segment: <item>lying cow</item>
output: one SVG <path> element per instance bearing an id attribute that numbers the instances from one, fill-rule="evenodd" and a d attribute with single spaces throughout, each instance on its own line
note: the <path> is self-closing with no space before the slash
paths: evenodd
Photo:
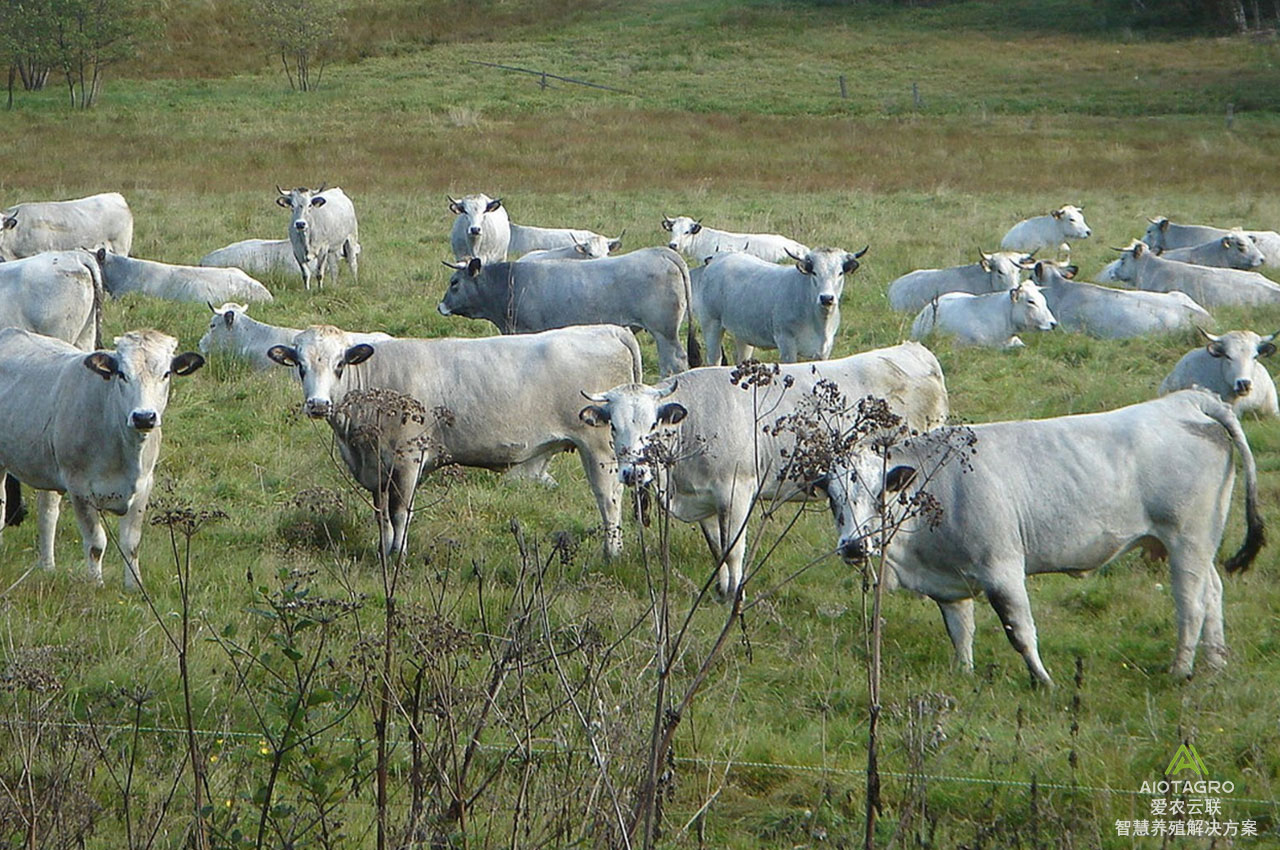
<path id="1" fill-rule="evenodd" d="M 288 233 L 295 260 L 301 271 L 306 289 L 310 289 L 312 278 L 316 279 L 318 287 L 323 287 L 325 275 L 331 266 L 336 281 L 339 273 L 339 258 L 346 260 L 353 279 L 358 282 L 359 256 L 362 250 L 358 237 L 358 226 L 354 206 L 350 199 L 340 187 L 327 188 L 323 183 L 317 190 L 301 187 L 286 191 L 277 186 L 277 204 L 292 211 Z"/>
<path id="2" fill-rule="evenodd" d="M 1202 225 L 1188 225 L 1172 223 L 1166 216 L 1149 219 L 1149 225 L 1142 240 L 1153 248 L 1163 252 L 1175 249 L 1188 248 L 1228 236 L 1234 233 L 1241 234 L 1254 242 L 1265 258 L 1275 259 L 1280 256 L 1280 233 L 1269 231 L 1226 229 Z"/>
<path id="3" fill-rule="evenodd" d="M 220 308 L 207 304 L 213 313 L 206 331 L 198 343 L 198 350 L 205 354 L 222 353 L 246 359 L 254 368 L 265 369 L 274 366 L 275 362 L 268 357 L 268 350 L 277 345 L 289 345 L 302 329 L 271 325 L 254 319 L 247 314 L 248 305 L 226 302 Z M 353 333 L 349 335 L 353 344 L 378 342 L 391 339 L 390 335 L 380 332 L 368 333 Z"/>
<path id="4" fill-rule="evenodd" d="M 1033 253 L 1047 248 L 1070 254 L 1069 240 L 1090 238 L 1092 232 L 1083 216 L 1081 207 L 1066 205 L 1050 213 L 1022 220 L 1011 228 L 1002 239 L 1000 247 L 1004 251 L 1017 251 Z"/>
<path id="5" fill-rule="evenodd" d="M 1205 308 L 1221 306 L 1256 306 L 1280 304 L 1280 286 L 1256 272 L 1222 268 L 1212 268 L 1171 261 L 1159 256 L 1143 242 L 1136 241 L 1122 251 L 1116 274 L 1118 279 L 1137 289 L 1158 292 L 1182 291 Z"/>
<path id="6" fill-rule="evenodd" d="M 599 259 L 609 256 L 621 247 L 622 236 L 615 239 L 593 234 L 589 239 L 565 247 L 534 250 L 519 257 L 515 262 L 529 262 L 555 260 L 576 260 Z"/>
<path id="7" fill-rule="evenodd" d="M 1084 333 L 1097 338 L 1116 339 L 1183 330 L 1213 321 L 1212 317 L 1189 296 L 1180 291 L 1154 292 L 1116 289 L 1073 280 L 1076 266 L 1061 266 L 1049 260 L 1035 263 L 1031 278 L 1041 289 L 1048 307 L 1063 330 Z"/>
<path id="8" fill-rule="evenodd" d="M 689 293 L 689 270 L 677 253 L 658 246 L 598 260 L 569 263 L 483 263 L 478 257 L 459 264 L 444 263 L 455 270 L 437 310 L 444 316 L 457 315 L 493 322 L 503 334 L 527 333 L 575 325 L 609 323 L 648 330 L 656 340 L 660 371 L 664 376 L 688 368 L 689 362 L 679 343 L 679 329 L 686 316 Z M 689 357 L 698 358 L 691 321 L 687 331 Z"/>
<path id="9" fill-rule="evenodd" d="M 854 274 L 867 248 L 854 254 L 835 248 L 821 247 L 794 257 L 795 265 L 782 266 L 742 252 L 716 254 L 701 269 L 692 295 L 693 313 L 703 330 L 705 346 L 713 357 L 720 351 L 725 330 L 734 336 L 736 363 L 750 358 L 755 348 L 777 349 L 782 362 L 825 359 L 831 355 L 840 321 L 839 302 L 847 276 Z"/>
<path id="10" fill-rule="evenodd" d="M 657 477 L 661 500 L 678 520 L 699 523 L 718 566 L 717 592 L 722 600 L 731 598 L 743 581 L 743 563 L 747 545 L 745 525 L 754 503 L 805 498 L 806 489 L 790 478 L 788 455 L 795 443 L 795 435 L 785 430 L 773 434 L 772 425 L 812 397 L 815 385 L 821 379 L 835 384 L 850 403 L 869 395 L 884 398 L 912 429 L 927 429 L 945 422 L 949 403 L 941 368 L 932 353 L 915 342 L 834 360 L 784 365 L 772 382 L 748 392 L 732 382 L 732 367 L 705 367 L 681 373 L 659 388 L 631 382 L 588 397 L 593 403 L 580 411 L 581 420 L 603 432 L 608 424 L 622 482 L 630 485 L 645 484 Z M 670 435 L 670 465 L 656 463 L 650 455 L 651 441 Z"/>
<path id="11" fill-rule="evenodd" d="M 161 425 L 167 404 L 171 377 L 191 374 L 203 365 L 203 358 L 194 352 L 174 356 L 178 340 L 156 331 L 134 331 L 115 339 L 115 350 L 87 353 L 59 340 L 11 328 L 0 331 L 0 468 L 42 492 L 38 501 L 39 566 L 52 570 L 54 564 L 54 536 L 62 492 L 68 495 L 75 511 L 91 578 L 102 584 L 102 558 L 108 543 L 98 512 L 104 511 L 121 516 L 117 543 L 125 559 L 124 588 L 136 589 L 142 581 L 137 553 L 161 441 Z"/>
<path id="12" fill-rule="evenodd" d="M 1245 474 L 1247 532 L 1243 547 L 1225 564 L 1229 573 L 1248 567 L 1262 545 L 1264 528 L 1257 506 L 1257 476 L 1253 455 L 1231 407 L 1205 391 L 1186 391 L 1105 413 L 971 426 L 971 433 L 961 436 L 949 428 L 935 430 L 889 449 L 886 456 L 868 448 L 832 470 L 827 486 L 843 557 L 856 563 L 882 554 L 900 585 L 930 597 L 940 606 L 960 668 L 972 670 L 973 598 L 985 594 L 1035 680 L 1053 684 L 1040 659 L 1026 583 L 1028 574 L 1055 572 L 1077 574 L 1096 569 L 1139 545 L 1169 558 L 1179 635 L 1171 672 L 1180 677 L 1190 676 L 1198 642 L 1203 639 L 1211 668 L 1225 664 L 1221 581 L 1212 561 L 1223 537 L 1234 479 L 1231 445 L 1238 451 Z M 897 520 L 902 505 L 909 505 L 922 490 L 941 508 L 941 515 Z M 963 445 L 976 438 L 962 460 L 953 449 L 958 440 Z M 890 506 L 888 518 L 878 515 L 879 504 Z"/>
<path id="13" fill-rule="evenodd" d="M 1020 252 L 997 252 L 989 254 L 981 252 L 980 260 L 973 264 L 942 269 L 924 269 L 913 271 L 894 280 L 888 287 L 888 297 L 892 310 L 908 312 L 919 311 L 937 296 L 947 292 L 964 292 L 975 294 L 1006 292 L 1020 282 L 1021 271 L 1033 258 Z"/>
<path id="14" fill-rule="evenodd" d="M 271 293 L 259 282 L 238 268 L 225 268 L 176 265 L 118 255 L 99 248 L 97 259 L 102 268 L 102 276 L 106 291 L 117 298 L 133 291 L 157 298 L 203 304 L 231 301 L 256 302 L 273 300 Z"/>
<path id="15" fill-rule="evenodd" d="M 1280 417 L 1275 383 L 1258 358 L 1271 356 L 1276 350 L 1274 333 L 1264 337 L 1250 331 L 1237 330 L 1214 336 L 1197 327 L 1209 344 L 1196 348 L 1182 357 L 1173 370 L 1160 385 L 1159 394 L 1164 395 L 1179 390 L 1198 386 L 1216 394 L 1231 405 L 1238 417 L 1251 410 L 1259 416 Z"/>
<path id="16" fill-rule="evenodd" d="M 332 421 L 343 457 L 357 480 L 373 494 L 382 552 L 392 558 L 405 551 L 411 494 L 419 478 L 446 463 L 497 470 L 554 484 L 546 470 L 554 454 L 577 449 L 603 521 L 605 553 L 611 557 L 621 551 L 621 489 L 607 435 L 581 425 L 577 417 L 580 387 L 596 391 L 619 382 L 639 380 L 643 370 L 636 338 L 623 327 L 596 325 L 549 331 L 536 334 L 468 339 L 396 339 L 373 343 L 363 342 L 333 326 L 313 326 L 298 334 L 290 345 L 274 345 L 267 354 L 276 363 L 298 369 L 302 381 L 305 413 L 314 419 L 329 418 L 351 390 L 383 389 L 410 396 L 427 411 L 448 411 L 442 421 L 424 423 L 426 440 L 418 450 L 384 453 L 364 439 L 353 440 L 344 421 Z"/>
<path id="17" fill-rule="evenodd" d="M 299 273 L 299 266 L 291 240 L 246 239 L 210 252 L 200 259 L 198 265 L 212 267 L 236 267 L 252 275 L 275 275 L 283 277 L 291 277 Z"/>
<path id="18" fill-rule="evenodd" d="M 46 251 L 60 251 L 80 249 L 91 251 L 104 248 L 114 253 L 127 255 L 131 248 L 133 233 L 133 218 L 127 203 L 121 194 L 112 192 L 69 201 L 20 203 L 0 211 L 0 260 L 10 261 Z"/>
<path id="19" fill-rule="evenodd" d="M 706 227 L 699 221 L 686 216 L 670 217 L 664 215 L 661 224 L 662 228 L 671 234 L 668 247 L 681 253 L 688 258 L 701 261 L 719 252 L 743 252 L 771 263 L 783 262 L 790 258 L 807 255 L 811 249 L 801 243 L 782 235 L 767 233 L 739 233 Z"/>
<path id="20" fill-rule="evenodd" d="M 1264 264 L 1265 258 L 1253 240 L 1239 231 L 1235 231 L 1196 246 L 1155 251 L 1164 259 L 1204 266 L 1248 270 L 1254 269 Z M 1096 278 L 1099 282 L 1111 282 L 1119 279 L 1116 275 L 1121 260 L 1115 260 L 1103 269 Z"/>
<path id="21" fill-rule="evenodd" d="M 1046 304 L 1045 297 L 1034 283 L 1024 281 L 1006 292 L 977 295 L 955 292 L 945 293 L 937 297 L 916 316 L 911 332 L 911 339 L 920 340 L 936 333 L 949 335 L 957 344 L 1009 348 L 1022 347 L 1025 343 L 1017 336 L 1017 332 L 1053 330 L 1057 325 L 1057 320 Z"/>

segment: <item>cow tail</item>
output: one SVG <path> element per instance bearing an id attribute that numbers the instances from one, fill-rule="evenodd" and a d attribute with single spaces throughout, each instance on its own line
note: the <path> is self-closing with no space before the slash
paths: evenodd
<path id="1" fill-rule="evenodd" d="M 1258 510 L 1257 471 L 1253 454 L 1233 409 L 1215 398 L 1206 398 L 1212 404 L 1202 404 L 1202 410 L 1226 429 L 1240 455 L 1245 477 L 1246 515 L 1246 535 L 1240 549 L 1223 565 L 1229 574 L 1247 570 L 1265 543 L 1265 524 Z"/>
<path id="2" fill-rule="evenodd" d="M 103 347 L 102 332 L 103 308 L 106 295 L 104 281 L 104 270 L 96 255 L 87 263 L 91 276 L 93 291 L 94 348 L 100 351 Z"/>
<path id="3" fill-rule="evenodd" d="M 677 255 L 678 265 L 683 281 L 686 298 L 686 320 L 687 324 L 686 343 L 688 364 L 691 368 L 703 365 L 702 353 L 698 343 L 694 327 L 693 304 L 690 273 L 686 262 Z"/>

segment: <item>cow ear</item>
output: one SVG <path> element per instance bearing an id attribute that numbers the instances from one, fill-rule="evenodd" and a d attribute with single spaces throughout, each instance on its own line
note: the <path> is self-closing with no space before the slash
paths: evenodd
<path id="1" fill-rule="evenodd" d="M 482 266 L 482 262 L 479 257 L 472 257 L 468 262 L 466 270 L 469 277 L 475 277 L 480 273 Z"/>
<path id="2" fill-rule="evenodd" d="M 661 222 L 662 229 L 669 232 L 672 231 L 674 222 L 668 217 L 664 216 Z"/>
<path id="3" fill-rule="evenodd" d="M 1032 272 L 1033 277 L 1038 281 L 1043 279 L 1044 273 L 1043 261 L 1037 261 L 1034 266 Z"/>
<path id="4" fill-rule="evenodd" d="M 3 229 L 14 229 L 17 225 L 17 215 L 5 217 L 3 220 Z"/>
<path id="5" fill-rule="evenodd" d="M 231 328 L 235 318 L 235 310 L 228 310 L 221 314 L 226 328 Z"/>
<path id="6" fill-rule="evenodd" d="M 104 352 L 95 352 L 86 356 L 83 361 L 86 367 L 108 381 L 118 372 L 118 362 L 115 357 Z"/>
<path id="7" fill-rule="evenodd" d="M 449 210 L 456 215 L 460 215 L 464 214 L 464 210 L 455 199 L 449 198 Z"/>
<path id="8" fill-rule="evenodd" d="M 172 358 L 170 370 L 173 373 L 180 376 L 186 376 L 193 373 L 205 365 L 205 358 L 199 354 L 194 352 L 187 352 Z"/>
<path id="9" fill-rule="evenodd" d="M 574 248 L 575 252 L 582 255 L 587 255 L 587 246 L 579 243 L 575 243 Z"/>
<path id="10" fill-rule="evenodd" d="M 676 402 L 672 402 L 659 406 L 657 413 L 657 418 L 660 423 L 671 425 L 677 424 L 687 416 L 688 411 L 684 406 Z"/>
<path id="11" fill-rule="evenodd" d="M 1159 223 L 1159 230 L 1163 232 L 1168 230 L 1170 223 L 1170 219 L 1164 218 Z"/>
<path id="12" fill-rule="evenodd" d="M 1061 209 L 1051 211 L 1051 216 L 1056 219 L 1062 218 L 1064 213 Z"/>
<path id="13" fill-rule="evenodd" d="M 1014 287 L 1009 290 L 1009 294 L 1011 302 L 1016 303 L 1020 300 L 1022 293 L 1021 287 Z"/>
<path id="14" fill-rule="evenodd" d="M 95 254 L 96 259 L 100 267 L 104 265 L 107 252 L 106 247 L 99 247 Z"/>
<path id="15" fill-rule="evenodd" d="M 852 255 L 846 254 L 842 267 L 843 274 L 851 274 L 860 267 L 859 261 Z"/>
<path id="16" fill-rule="evenodd" d="M 290 346 L 282 345 L 274 345 L 268 349 L 266 353 L 268 358 L 277 364 L 288 367 L 294 367 L 298 365 L 298 354 L 296 349 Z"/>
<path id="17" fill-rule="evenodd" d="M 1219 358 L 1224 356 L 1225 352 L 1223 349 L 1219 340 L 1213 340 L 1208 343 L 1206 350 L 1212 357 Z"/>
<path id="18" fill-rule="evenodd" d="M 1276 348 L 1275 343 L 1267 342 L 1258 346 L 1257 351 L 1257 356 L 1262 357 L 1269 357 L 1276 352 Z"/>
<path id="19" fill-rule="evenodd" d="M 355 365 L 363 362 L 371 357 L 375 353 L 375 349 L 369 344 L 362 343 L 348 348 L 344 355 L 343 362 L 348 365 Z"/>
<path id="20" fill-rule="evenodd" d="M 890 470 L 885 477 L 884 492 L 898 492 L 909 486 L 916 476 L 917 471 L 913 466 L 899 465 Z"/>
<path id="21" fill-rule="evenodd" d="M 1131 249 L 1135 258 L 1143 256 L 1148 251 L 1148 246 L 1143 242 L 1136 242 Z"/>
<path id="22" fill-rule="evenodd" d="M 699 222 L 695 222 L 690 228 L 690 234 L 696 234 L 700 232 L 702 228 L 702 224 Z"/>
<path id="23" fill-rule="evenodd" d="M 288 209 L 292 207 L 290 196 L 282 195 L 278 195 L 276 198 L 276 202 L 280 207 Z"/>
<path id="24" fill-rule="evenodd" d="M 1229 236 L 1222 238 L 1221 243 L 1221 247 L 1225 249 L 1231 247 L 1231 240 Z"/>
<path id="25" fill-rule="evenodd" d="M 327 199 L 319 195 L 317 195 L 311 199 L 310 205 L 315 207 L 319 207 L 323 206 L 327 203 Z"/>
<path id="26" fill-rule="evenodd" d="M 1064 277 L 1068 279 L 1074 279 L 1074 278 L 1078 272 L 1078 265 L 1067 265 L 1061 270 Z"/>
<path id="27" fill-rule="evenodd" d="M 580 420 L 589 426 L 596 427 L 602 426 L 609 423 L 610 419 L 610 415 L 606 409 L 597 405 L 589 405 L 580 410 L 578 415 Z"/>
<path id="28" fill-rule="evenodd" d="M 620 249 L 622 244 L 622 239 L 621 237 L 608 241 L 608 248 L 610 252 L 614 252 Z"/>
<path id="29" fill-rule="evenodd" d="M 502 198 L 497 198 L 489 201 L 485 209 L 486 212 L 494 212 L 502 206 Z"/>

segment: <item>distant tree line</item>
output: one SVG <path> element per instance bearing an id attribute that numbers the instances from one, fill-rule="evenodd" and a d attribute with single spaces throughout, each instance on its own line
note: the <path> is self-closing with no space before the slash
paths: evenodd
<path id="1" fill-rule="evenodd" d="M 1147 29 L 1167 30 L 1184 33 L 1243 33 L 1276 29 L 1280 24 L 1280 0 L 1085 0 L 1072 5 L 1070 19 L 1080 21 L 1082 11 L 1096 13 L 1091 19 L 1098 21 L 1097 28 L 1103 30 L 1120 26 Z M 877 0 L 892 5 L 914 7 L 936 6 L 964 0 Z M 1051 20 L 1057 4 L 1053 2 L 1042 2 L 1033 10 L 1044 20 Z M 1016 13 L 1029 12 L 1025 3 L 1018 3 Z M 865 0 L 827 0 L 831 2 L 865 2 Z M 992 5 L 1004 5 L 996 1 Z"/>

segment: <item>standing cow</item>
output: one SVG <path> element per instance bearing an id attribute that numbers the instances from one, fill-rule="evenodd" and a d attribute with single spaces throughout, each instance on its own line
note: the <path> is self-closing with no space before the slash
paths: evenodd
<path id="1" fill-rule="evenodd" d="M 353 280 L 358 281 L 358 265 L 361 248 L 358 238 L 358 228 L 355 210 L 351 201 L 339 186 L 326 189 L 323 183 L 320 188 L 313 191 L 301 186 L 288 192 L 277 186 L 277 204 L 291 211 L 289 237 L 295 258 L 302 273 L 305 288 L 310 290 L 312 277 L 316 279 L 318 287 L 322 287 L 328 269 L 331 265 L 336 280 L 339 272 L 339 258 L 345 259 L 350 269 Z"/>
<path id="2" fill-rule="evenodd" d="M 455 270 L 437 310 L 443 315 L 458 315 L 492 322 L 504 334 L 520 334 L 576 325 L 608 323 L 649 330 L 657 345 L 660 372 L 665 375 L 686 369 L 699 356 L 691 321 L 687 331 L 688 354 L 680 349 L 679 329 L 686 316 L 689 293 L 689 271 L 681 256 L 666 248 L 655 247 L 607 258 L 577 262 L 531 263 L 483 263 L 478 257 L 458 264 L 444 263 Z"/>
<path id="3" fill-rule="evenodd" d="M 54 563 L 54 537 L 62 492 L 70 497 L 81 533 L 90 577 L 102 584 L 102 559 L 108 543 L 98 512 L 104 511 L 121 516 L 117 541 L 125 561 L 124 588 L 137 589 L 141 579 L 138 551 L 144 517 L 161 443 L 161 431 L 172 376 L 186 376 L 203 366 L 203 358 L 194 352 L 174 356 L 178 340 L 156 331 L 133 331 L 115 339 L 115 350 L 86 353 L 62 341 L 12 328 L 0 331 L 0 468 L 41 492 L 38 504 L 39 566 L 52 570 Z"/>
<path id="4" fill-rule="evenodd" d="M 1053 249 L 1070 255 L 1069 240 L 1088 238 L 1092 233 L 1083 216 L 1081 207 L 1066 205 L 1050 213 L 1022 220 L 1011 228 L 1001 240 L 1001 250 L 1033 253 L 1040 250 Z"/>
<path id="5" fill-rule="evenodd" d="M 972 670 L 973 598 L 985 594 L 1035 681 L 1053 684 L 1040 658 L 1025 576 L 1049 572 L 1083 573 L 1098 568 L 1137 546 L 1168 556 L 1178 628 L 1177 647 L 1171 672 L 1182 678 L 1191 675 L 1197 644 L 1203 639 L 1211 668 L 1226 664 L 1221 581 L 1213 561 L 1223 537 L 1235 474 L 1231 446 L 1238 452 L 1245 475 L 1247 533 L 1242 547 L 1225 565 L 1229 573 L 1248 567 L 1264 542 L 1264 524 L 1257 507 L 1257 472 L 1252 452 L 1232 408 L 1209 393 L 1195 389 L 1104 413 L 977 425 L 959 436 L 952 428 L 937 429 L 880 453 L 868 447 L 832 469 L 827 487 L 839 537 L 838 551 L 851 563 L 881 556 L 900 584 L 938 603 L 954 648 L 957 666 Z M 902 506 L 920 506 L 920 490 L 941 512 L 902 518 Z"/>
<path id="6" fill-rule="evenodd" d="M 839 302 L 847 276 L 854 274 L 867 248 L 854 254 L 835 248 L 819 247 L 796 257 L 794 266 L 781 266 L 742 252 L 715 255 L 701 270 L 693 290 L 693 312 L 703 330 L 704 342 L 710 357 L 718 356 L 726 329 L 734 337 L 736 362 L 751 358 L 754 348 L 777 348 L 781 362 L 830 358 L 840 320 Z"/>
<path id="7" fill-rule="evenodd" d="M 382 552 L 390 558 L 404 551 L 412 492 L 419 478 L 446 463 L 491 469 L 554 484 L 546 469 L 554 454 L 577 449 L 603 521 L 605 555 L 612 556 L 621 552 L 621 490 L 607 436 L 586 427 L 577 418 L 581 388 L 599 391 L 618 382 L 639 380 L 643 369 L 635 337 L 623 327 L 595 325 L 532 334 L 471 339 L 396 339 L 380 343 L 356 342 L 350 334 L 332 326 L 313 326 L 298 334 L 291 345 L 272 346 L 267 355 L 281 365 L 297 368 L 302 381 L 305 414 L 314 419 L 329 418 L 346 464 L 360 483 L 373 494 Z M 352 429 L 353 417 L 332 418 L 349 392 L 374 388 L 407 395 L 428 412 L 448 411 L 440 422 L 423 422 L 419 434 L 392 434 L 401 451 L 392 451 Z"/>
<path id="8" fill-rule="evenodd" d="M 1216 336 L 1197 328 L 1208 344 L 1193 350 L 1182 357 L 1173 370 L 1160 385 L 1159 393 L 1163 395 L 1179 390 L 1198 386 L 1216 394 L 1232 406 L 1238 417 L 1251 410 L 1261 416 L 1280 417 L 1275 383 L 1258 358 L 1270 356 L 1276 352 L 1275 333 L 1264 337 L 1250 331 L 1236 330 Z"/>
<path id="9" fill-rule="evenodd" d="M 801 243 L 780 234 L 760 233 L 740 233 L 711 228 L 687 216 L 669 217 L 664 215 L 661 224 L 662 228 L 671 234 L 668 247 L 693 260 L 702 261 L 716 253 L 725 252 L 744 252 L 772 263 L 784 262 L 789 258 L 806 255 L 810 249 Z"/>
<path id="10" fill-rule="evenodd" d="M 133 220 L 131 212 L 122 194 L 111 192 L 68 201 L 20 203 L 0 211 L 0 260 L 9 261 L 43 252 L 81 249 L 93 251 L 103 247 L 114 253 L 127 255 L 131 248 L 133 233 Z"/>
<path id="11" fill-rule="evenodd" d="M 450 237 L 451 248 L 457 262 L 475 257 L 486 263 L 502 262 L 506 260 L 511 239 L 510 221 L 500 198 L 491 198 L 481 192 L 458 199 L 447 196 L 450 211 L 455 214 Z"/>

